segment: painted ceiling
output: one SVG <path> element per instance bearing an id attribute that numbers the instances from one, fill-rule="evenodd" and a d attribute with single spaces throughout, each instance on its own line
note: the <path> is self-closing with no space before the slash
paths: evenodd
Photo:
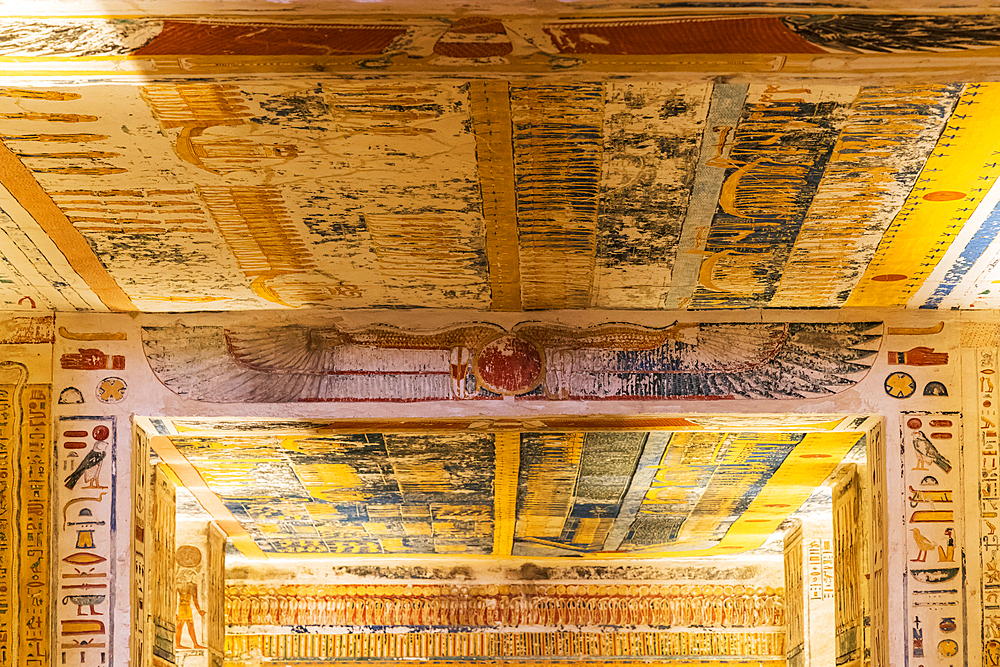
<path id="1" fill-rule="evenodd" d="M 702 430 L 697 421 L 664 418 L 655 431 L 624 430 L 628 423 L 587 424 L 587 431 L 498 431 L 488 423 L 456 431 L 456 426 L 424 424 L 422 429 L 397 424 L 382 432 L 349 432 L 330 423 L 215 423 L 154 420 L 158 436 L 151 443 L 158 458 L 168 465 L 173 475 L 224 528 L 236 547 L 251 559 L 333 555 L 587 557 L 597 558 L 730 556 L 757 550 L 825 484 L 845 458 L 864 458 L 865 434 L 845 429 L 858 420 L 841 418 L 772 430 L 777 422 L 757 421 L 764 430 Z M 818 505 L 812 511 L 829 513 L 829 507 Z"/>
<path id="2" fill-rule="evenodd" d="M 597 16 L 347 17 L 162 17 L 104 18 L 9 17 L 0 21 L 0 305 L 5 308 L 156 311 L 429 307 L 473 310 L 811 308 L 868 307 L 995 308 L 998 273 L 1000 84 L 988 82 L 1000 45 L 1000 17 L 990 14 L 932 15 L 732 13 Z"/>

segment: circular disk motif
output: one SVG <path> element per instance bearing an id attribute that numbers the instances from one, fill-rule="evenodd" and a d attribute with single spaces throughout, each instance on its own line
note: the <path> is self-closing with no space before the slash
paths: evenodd
<path id="1" fill-rule="evenodd" d="M 109 377 L 102 380 L 97 387 L 96 393 L 99 400 L 106 403 L 117 403 L 121 401 L 125 398 L 127 391 L 127 385 L 123 379 L 116 377 Z"/>
<path id="2" fill-rule="evenodd" d="M 958 644 L 955 640 L 949 639 L 941 641 L 938 645 L 938 650 L 941 656 L 950 657 L 957 655 L 958 651 Z"/>
<path id="3" fill-rule="evenodd" d="M 912 376 L 904 372 L 898 371 L 887 376 L 884 382 L 884 389 L 887 394 L 892 397 L 902 399 L 908 398 L 913 395 L 916 389 L 916 384 Z"/>
<path id="4" fill-rule="evenodd" d="M 176 549 L 175 556 L 175 561 L 177 565 L 184 567 L 195 568 L 201 563 L 202 555 L 201 550 L 192 545 L 182 545 Z"/>
<path id="5" fill-rule="evenodd" d="M 523 394 L 535 388 L 540 383 L 543 367 L 542 354 L 533 344 L 526 340 L 510 335 L 503 335 L 485 344 L 474 359 L 474 373 L 481 384 L 491 391 L 505 395 Z"/>

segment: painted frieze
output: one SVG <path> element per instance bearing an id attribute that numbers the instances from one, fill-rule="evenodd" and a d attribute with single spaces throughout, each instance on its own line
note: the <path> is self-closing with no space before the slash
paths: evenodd
<path id="1" fill-rule="evenodd" d="M 754 585 L 749 582 L 722 581 L 704 584 L 668 584 L 488 585 L 434 585 L 378 586 L 370 591 L 363 585 L 280 585 L 231 583 L 226 587 L 227 625 L 233 626 L 469 626 L 508 627 L 531 626 L 649 626 L 654 627 L 777 628 L 785 625 L 784 590 Z"/>
<path id="2" fill-rule="evenodd" d="M 143 328 L 145 351 L 155 374 L 166 387 L 182 396 L 208 402 L 286 402 L 494 400 L 507 396 L 538 400 L 799 398 L 831 394 L 849 388 L 868 372 L 881 338 L 881 324 L 869 322 L 832 323 L 676 324 L 665 329 L 613 323 L 584 329 L 523 321 L 510 331 L 490 323 L 473 323 L 436 331 L 406 331 L 382 325 L 352 331 L 337 327 L 287 326 L 268 328 L 238 328 L 181 324 Z"/>
<path id="3" fill-rule="evenodd" d="M 993 14 L 928 15 L 833 13 L 813 14 L 750 13 L 737 16 L 706 15 L 644 15 L 603 19 L 568 19 L 480 16 L 459 18 L 437 17 L 386 18 L 381 20 L 340 18 L 281 20 L 239 17 L 161 18 L 7 18 L 2 26 L 3 56 L 39 56 L 95 59 L 114 55 L 153 61 L 162 69 L 180 56 L 256 56 L 312 56 L 307 62 L 338 62 L 372 68 L 380 59 L 360 59 L 356 56 L 383 56 L 383 67 L 392 63 L 391 56 L 406 55 L 439 66 L 508 64 L 511 56 L 526 57 L 535 54 L 561 54 L 579 57 L 594 56 L 712 54 L 844 54 L 960 51 L 1000 47 L 1000 26 Z"/>
<path id="4" fill-rule="evenodd" d="M 599 659 L 616 658 L 754 656 L 767 661 L 785 650 L 783 590 L 728 581 L 700 584 L 683 583 L 560 585 L 493 584 L 489 585 L 301 585 L 229 584 L 226 594 L 229 633 L 226 638 L 226 660 L 243 661 L 256 653 L 269 662 L 292 658 L 340 661 L 369 657 L 437 659 L 538 657 Z"/>

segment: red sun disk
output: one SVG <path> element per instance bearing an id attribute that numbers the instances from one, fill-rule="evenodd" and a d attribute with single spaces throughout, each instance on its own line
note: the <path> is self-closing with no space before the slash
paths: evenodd
<path id="1" fill-rule="evenodd" d="M 523 339 L 508 335 L 496 339 L 486 344 L 480 351 L 476 359 L 476 373 L 480 381 L 490 390 L 503 394 L 517 394 L 529 391 L 535 387 L 543 367 L 541 355 L 534 345 Z"/>

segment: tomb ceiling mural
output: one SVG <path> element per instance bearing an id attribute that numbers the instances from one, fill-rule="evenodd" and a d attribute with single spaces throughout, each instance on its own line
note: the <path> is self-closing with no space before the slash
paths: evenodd
<path id="1" fill-rule="evenodd" d="M 1000 50 L 1000 18 L 992 14 L 910 15 L 760 13 L 629 15 L 628 20 L 583 15 L 432 17 L 246 17 L 17 18 L 0 19 L 0 212 L 0 299 L 4 308 L 169 311 L 329 308 L 460 308 L 472 311 L 526 311 L 556 309 L 683 310 L 858 307 L 995 308 L 998 161 L 1000 87 L 980 65 Z"/>
<path id="2" fill-rule="evenodd" d="M 194 0 L 0 0 L 0 553 L 0 654 L 18 666 L 151 667 L 373 666 L 403 661 L 607 665 L 991 665 L 1000 667 L 1000 429 L 1000 295 L 1000 10 L 966 1 L 874 8 L 854 0 L 835 7 L 782 2 L 707 6 L 591 0 L 513 0 L 504 6 L 450 1 Z"/>
<path id="3" fill-rule="evenodd" d="M 490 424 L 439 427 L 396 424 L 383 432 L 348 432 L 334 423 L 153 421 L 152 449 L 200 504 L 189 510 L 201 517 L 204 508 L 221 524 L 238 549 L 251 559 L 334 555 L 576 557 L 610 558 L 731 555 L 771 549 L 768 540 L 797 511 L 829 512 L 828 503 L 809 501 L 845 460 L 864 460 L 865 433 L 848 429 L 865 418 L 839 418 L 785 425 L 779 430 L 704 430 L 698 418 L 651 418 L 654 430 L 629 430 L 628 420 L 577 421 L 577 430 L 499 431 Z M 776 422 L 765 417 L 755 420 L 763 429 L 774 429 Z"/>

